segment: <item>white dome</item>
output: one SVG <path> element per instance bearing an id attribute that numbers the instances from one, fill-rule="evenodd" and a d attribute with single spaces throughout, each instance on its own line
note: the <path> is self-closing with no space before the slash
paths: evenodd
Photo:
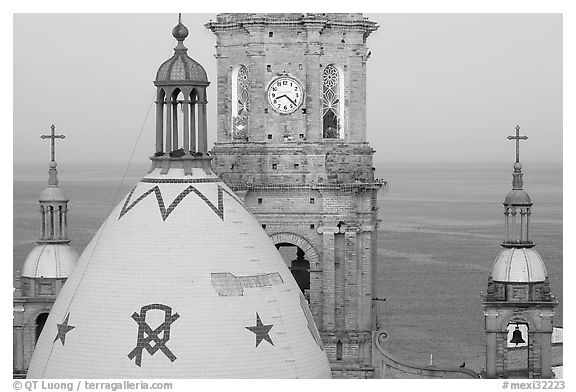
<path id="1" fill-rule="evenodd" d="M 28 255 L 24 263 L 21 275 L 22 277 L 37 278 L 65 278 L 69 277 L 79 257 L 78 253 L 68 244 L 60 243 L 42 243 L 33 248 Z"/>
<path id="2" fill-rule="evenodd" d="M 523 282 L 527 283 L 534 282 L 543 282 L 547 275 L 546 269 L 543 261 L 539 253 L 532 248 L 504 248 L 497 256 L 493 267 L 492 276 L 494 281 L 503 282 Z"/>
<path id="3" fill-rule="evenodd" d="M 171 168 L 166 175 L 156 169 L 139 182 L 127 197 L 112 212 L 83 253 L 74 272 L 65 285 L 53 307 L 36 347 L 28 372 L 30 378 L 328 378 L 331 372 L 320 338 L 305 300 L 284 261 L 260 225 L 225 184 L 216 176 L 194 168 L 193 175 L 184 176 L 183 169 Z"/>
<path id="4" fill-rule="evenodd" d="M 50 186 L 43 190 L 40 196 L 39 202 L 49 201 L 60 201 L 64 202 L 69 200 L 65 194 L 59 187 L 55 186 Z"/>

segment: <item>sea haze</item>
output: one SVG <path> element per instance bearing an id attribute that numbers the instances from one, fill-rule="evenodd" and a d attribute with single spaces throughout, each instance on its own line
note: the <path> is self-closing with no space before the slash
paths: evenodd
<path id="1" fill-rule="evenodd" d="M 378 297 L 387 300 L 378 302 L 382 326 L 389 331 L 391 353 L 401 359 L 427 364 L 432 353 L 436 365 L 460 365 L 463 361 L 477 369 L 484 362 L 485 344 L 484 325 L 480 294 L 485 289 L 488 277 L 504 236 L 503 199 L 511 188 L 513 162 L 484 164 L 468 163 L 387 163 L 376 163 L 376 176 L 389 182 L 387 188 L 379 193 L 378 199 L 380 224 L 378 232 Z M 59 168 L 60 186 L 70 199 L 68 220 L 71 245 L 81 252 L 110 212 L 147 171 L 148 164 L 134 164 L 127 168 L 124 164 L 85 164 L 62 164 Z M 562 306 L 562 164 L 545 163 L 524 164 L 524 187 L 534 203 L 531 224 L 532 239 L 546 264 L 553 294 L 560 300 L 554 322 L 555 326 L 562 326 L 563 317 Z M 13 264 L 14 272 L 21 270 L 25 258 L 40 235 L 39 194 L 47 185 L 47 164 L 14 164 L 14 225 Z"/>

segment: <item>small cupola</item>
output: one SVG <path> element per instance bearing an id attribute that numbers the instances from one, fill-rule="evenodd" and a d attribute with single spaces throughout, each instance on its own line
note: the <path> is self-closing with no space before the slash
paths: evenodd
<path id="1" fill-rule="evenodd" d="M 527 192 L 523 190 L 523 178 L 522 167 L 519 156 L 519 140 L 527 140 L 527 136 L 520 136 L 520 127 L 516 125 L 516 136 L 508 136 L 508 140 L 516 140 L 516 159 L 514 166 L 512 189 L 507 195 L 503 203 L 504 208 L 506 235 L 502 246 L 507 247 L 533 247 L 534 245 L 530 237 L 530 220 L 532 205 L 531 200 Z"/>
<path id="2" fill-rule="evenodd" d="M 41 223 L 41 234 L 36 246 L 30 251 L 24 263 L 21 276 L 25 283 L 30 279 L 66 279 L 71 273 L 76 264 L 79 255 L 69 244 L 67 215 L 68 211 L 68 198 L 58 185 L 57 168 L 55 157 L 55 140 L 65 138 L 65 136 L 56 134 L 54 125 L 52 125 L 50 134 L 41 136 L 42 139 L 50 139 L 51 145 L 51 159 L 49 163 L 48 178 L 48 187 L 42 191 L 39 199 Z M 27 291 L 24 295 L 30 295 Z"/>
<path id="3" fill-rule="evenodd" d="M 154 155 L 150 158 L 153 163 L 151 169 L 161 168 L 164 175 L 171 168 L 183 168 L 186 174 L 191 175 L 191 167 L 201 167 L 208 171 L 210 160 L 207 143 L 207 99 L 206 90 L 209 84 L 206 72 L 200 64 L 188 56 L 184 41 L 189 33 L 179 14 L 179 21 L 172 31 L 172 35 L 178 42 L 174 50 L 174 55 L 159 67 L 154 83 L 157 88 L 156 102 L 156 139 Z"/>

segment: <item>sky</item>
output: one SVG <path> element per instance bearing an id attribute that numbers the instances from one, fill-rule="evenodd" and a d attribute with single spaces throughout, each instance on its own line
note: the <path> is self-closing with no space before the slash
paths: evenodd
<path id="1" fill-rule="evenodd" d="M 514 161 L 514 144 L 505 137 L 514 133 L 516 124 L 529 139 L 521 145 L 521 161 L 562 161 L 562 60 L 562 14 L 365 14 L 381 27 L 369 37 L 367 44 L 372 53 L 367 65 L 367 139 L 375 149 L 375 162 L 475 162 Z M 64 141 L 57 141 L 57 162 L 145 162 L 154 150 L 154 78 L 159 65 L 172 55 L 175 43 L 170 31 L 177 22 L 177 14 L 55 14 L 14 14 L 13 45 L 13 160 L 15 164 L 49 161 L 49 141 L 39 139 L 55 124 L 57 133 L 67 135 Z M 215 141 L 216 111 L 216 81 L 215 36 L 203 26 L 216 15 L 183 13 L 183 22 L 191 32 L 185 42 L 189 55 L 204 66 L 211 84 L 208 90 L 209 146 Z"/>

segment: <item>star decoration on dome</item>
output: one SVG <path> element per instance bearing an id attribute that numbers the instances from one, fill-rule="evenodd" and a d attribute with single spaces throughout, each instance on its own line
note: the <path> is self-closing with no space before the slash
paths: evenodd
<path id="1" fill-rule="evenodd" d="M 63 346 L 65 343 L 66 334 L 71 330 L 75 328 L 75 326 L 68 325 L 68 324 L 70 313 L 68 313 L 62 324 L 57 324 L 57 328 L 58 330 L 57 335 L 54 340 L 53 342 L 56 342 L 59 338 Z"/>
<path id="2" fill-rule="evenodd" d="M 262 340 L 267 340 L 271 345 L 275 345 L 270 337 L 269 332 L 274 325 L 264 325 L 261 320 L 258 313 L 256 313 L 256 326 L 244 327 L 256 335 L 256 348 L 260 344 Z"/>

